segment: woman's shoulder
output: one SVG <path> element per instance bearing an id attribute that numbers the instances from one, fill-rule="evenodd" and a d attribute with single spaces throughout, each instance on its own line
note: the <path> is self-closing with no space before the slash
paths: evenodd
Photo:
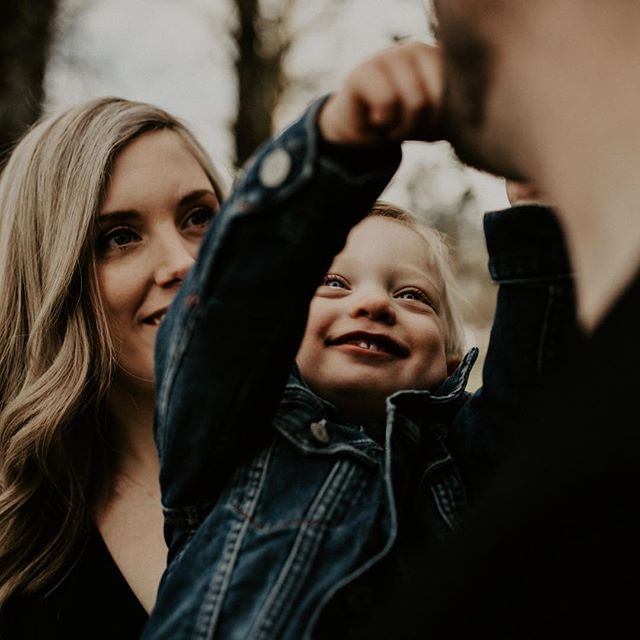
<path id="1" fill-rule="evenodd" d="M 74 566 L 58 579 L 54 586 L 44 593 L 15 597 L 5 604 L 0 613 L 0 636 L 4 640 L 29 640 L 47 637 L 74 638 L 78 637 L 132 639 L 139 637 L 148 616 L 130 589 L 116 566 L 96 529 L 92 528 L 87 536 L 85 545 Z"/>

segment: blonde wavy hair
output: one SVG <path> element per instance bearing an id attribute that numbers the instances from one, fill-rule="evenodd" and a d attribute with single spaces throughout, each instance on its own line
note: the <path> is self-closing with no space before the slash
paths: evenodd
<path id="1" fill-rule="evenodd" d="M 178 134 L 207 174 L 220 200 L 223 196 L 223 183 L 203 148 L 181 122 L 164 111 L 147 104 L 109 97 L 91 100 L 37 123 L 17 145 L 0 177 L 0 397 L 0 605 L 13 594 L 38 592 L 49 587 L 73 565 L 92 519 L 92 507 L 107 488 L 108 459 L 102 401 L 110 385 L 114 364 L 113 349 L 97 286 L 93 245 L 94 226 L 117 152 L 146 131 L 169 129 Z"/>
<path id="2" fill-rule="evenodd" d="M 423 222 L 414 213 L 388 202 L 379 199 L 374 205 L 368 215 L 391 218 L 412 229 L 424 238 L 430 250 L 429 258 L 435 272 L 440 278 L 440 291 L 445 329 L 445 354 L 454 360 L 461 360 L 466 350 L 466 341 L 464 325 L 463 309 L 467 302 L 462 294 L 453 269 L 451 252 L 445 238 L 439 231 Z"/>

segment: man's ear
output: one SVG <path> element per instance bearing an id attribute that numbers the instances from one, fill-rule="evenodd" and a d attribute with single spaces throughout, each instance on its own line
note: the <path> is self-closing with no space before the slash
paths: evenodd
<path id="1" fill-rule="evenodd" d="M 458 356 L 453 356 L 451 355 L 447 357 L 447 375 L 451 375 L 461 363 L 461 358 Z"/>
<path id="2" fill-rule="evenodd" d="M 506 180 L 505 184 L 508 199 L 511 205 L 515 206 L 519 204 L 545 204 L 545 196 L 533 183 L 521 181 Z"/>

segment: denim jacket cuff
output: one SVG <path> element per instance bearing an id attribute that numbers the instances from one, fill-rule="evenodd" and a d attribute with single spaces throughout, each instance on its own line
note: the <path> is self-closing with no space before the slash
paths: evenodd
<path id="1" fill-rule="evenodd" d="M 542 205 L 529 204 L 516 206 L 503 210 L 486 213 L 484 219 L 484 226 L 486 242 L 489 258 L 489 269 L 492 279 L 498 283 L 550 280 L 569 277 L 571 273 L 571 267 L 564 237 L 553 209 Z"/>

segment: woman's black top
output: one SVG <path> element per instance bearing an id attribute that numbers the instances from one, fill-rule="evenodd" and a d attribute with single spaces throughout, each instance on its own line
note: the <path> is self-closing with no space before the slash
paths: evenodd
<path id="1" fill-rule="evenodd" d="M 0 639 L 5 640 L 29 640 L 90 638 L 94 640 L 110 639 L 133 640 L 139 638 L 148 615 L 133 593 L 113 560 L 97 530 L 92 528 L 79 561 L 61 582 L 46 594 L 15 598 L 7 603 L 0 612 Z"/>

